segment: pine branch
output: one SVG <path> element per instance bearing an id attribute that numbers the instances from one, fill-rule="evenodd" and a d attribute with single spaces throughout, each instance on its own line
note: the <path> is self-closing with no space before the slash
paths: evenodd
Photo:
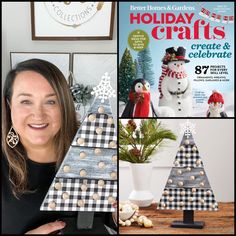
<path id="1" fill-rule="evenodd" d="M 119 133 L 120 155 L 121 153 L 120 159 L 126 161 L 134 163 L 142 163 L 149 162 L 154 151 L 157 151 L 164 142 L 165 139 L 176 140 L 176 135 L 170 130 L 163 127 L 161 123 L 154 119 L 142 119 L 138 130 L 135 123 L 132 119 L 129 124 L 123 125 L 119 120 Z M 127 149 L 130 145 L 133 149 Z"/>
<path id="2" fill-rule="evenodd" d="M 133 163 L 140 163 L 141 161 L 136 157 L 132 155 L 128 149 L 129 148 L 122 148 L 122 149 L 119 153 L 119 159 L 125 161 L 127 161 Z"/>

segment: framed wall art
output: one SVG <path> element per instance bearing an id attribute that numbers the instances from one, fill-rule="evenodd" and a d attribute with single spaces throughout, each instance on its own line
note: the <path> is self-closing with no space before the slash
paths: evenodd
<path id="1" fill-rule="evenodd" d="M 68 79 L 70 71 L 70 67 L 71 63 L 70 62 L 71 58 L 71 54 L 69 53 L 50 53 L 44 52 L 46 53 L 40 52 L 10 52 L 11 68 L 14 68 L 17 63 L 27 60 L 35 58 L 40 59 L 46 60 L 52 63 L 58 67 L 61 71 L 65 77 L 67 79 Z"/>
<path id="2" fill-rule="evenodd" d="M 110 78 L 110 82 L 112 87 L 116 92 L 117 97 L 117 54 L 115 53 L 72 53 L 72 70 L 74 79 L 73 83 L 82 84 L 86 86 L 90 86 L 93 87 L 97 85 L 100 81 L 105 72 L 107 72 Z M 112 109 L 115 118 L 117 115 L 117 100 L 116 98 L 110 100 Z M 87 106 L 85 110 L 87 110 Z"/>
<path id="3" fill-rule="evenodd" d="M 32 36 L 32 40 L 111 40 L 113 35 L 114 20 L 115 6 L 115 2 L 31 2 L 31 16 Z"/>

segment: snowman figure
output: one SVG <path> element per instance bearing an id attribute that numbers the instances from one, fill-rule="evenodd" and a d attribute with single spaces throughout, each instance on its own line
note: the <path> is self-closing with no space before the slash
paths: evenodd
<path id="1" fill-rule="evenodd" d="M 207 112 L 207 117 L 227 117 L 227 115 L 224 111 L 223 104 L 224 106 L 224 101 L 223 97 L 220 93 L 215 90 L 213 90 L 211 95 L 208 100 L 209 108 Z"/>
<path id="2" fill-rule="evenodd" d="M 159 106 L 167 106 L 171 108 L 175 111 L 175 117 L 187 117 L 192 116 L 192 91 L 191 84 L 189 80 L 185 71 L 185 63 L 189 63 L 189 60 L 185 58 L 186 49 L 183 47 L 171 47 L 166 49 L 166 53 L 162 61 L 163 62 L 162 69 L 162 74 L 159 81 L 159 91 L 160 93 Z"/>

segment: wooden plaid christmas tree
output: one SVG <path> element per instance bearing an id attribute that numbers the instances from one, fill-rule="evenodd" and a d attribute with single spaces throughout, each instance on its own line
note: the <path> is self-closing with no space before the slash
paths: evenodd
<path id="1" fill-rule="evenodd" d="M 116 201 L 117 193 L 117 138 L 109 97 L 116 95 L 110 84 L 110 78 L 106 72 L 99 85 L 95 87 L 93 93 L 96 97 L 86 116 L 77 132 L 71 145 L 54 179 L 42 204 L 40 209 L 44 211 L 73 211 L 92 212 L 96 211 L 103 212 L 109 212 L 116 211 L 112 204 Z"/>
<path id="2" fill-rule="evenodd" d="M 158 204 L 158 209 L 183 210 L 184 212 L 184 221 L 175 221 L 172 223 L 172 227 L 197 228 L 202 228 L 205 222 L 193 222 L 193 215 L 195 210 L 199 210 L 203 211 L 205 210 L 214 211 L 218 210 L 218 205 L 216 201 L 212 190 L 204 169 L 203 163 L 192 135 L 193 128 L 193 124 L 188 121 L 184 126 L 184 134 L 178 151 L 174 163 L 174 167 L 172 168 L 161 198 Z"/>

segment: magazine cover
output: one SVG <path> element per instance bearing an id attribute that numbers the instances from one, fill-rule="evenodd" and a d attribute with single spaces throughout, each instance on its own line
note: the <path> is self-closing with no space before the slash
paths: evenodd
<path id="1" fill-rule="evenodd" d="M 234 117 L 234 2 L 120 2 L 119 9 L 119 116 L 124 117 Z"/>

